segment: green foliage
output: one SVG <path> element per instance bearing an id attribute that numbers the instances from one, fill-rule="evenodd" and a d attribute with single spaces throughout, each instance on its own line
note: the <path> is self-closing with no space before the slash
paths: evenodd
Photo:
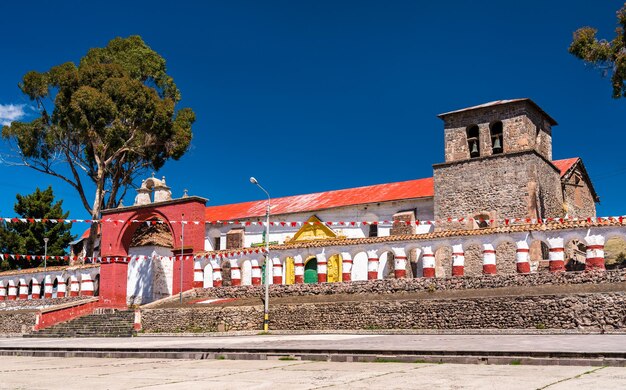
<path id="1" fill-rule="evenodd" d="M 70 232 L 72 223 L 30 222 L 25 223 L 21 222 L 7 223 L 3 220 L 0 226 L 0 253 L 32 255 L 44 255 L 44 237 L 49 238 L 47 255 L 52 256 L 66 256 L 66 249 L 73 238 Z M 16 195 L 17 200 L 13 209 L 20 218 L 39 219 L 66 219 L 69 213 L 62 210 L 62 201 L 54 202 L 53 188 L 49 187 L 42 191 L 38 187 L 34 193 L 27 195 Z M 43 260 L 31 258 L 32 259 L 3 259 L 0 265 L 0 270 L 19 268 L 29 268 L 43 265 Z M 64 264 L 64 260 L 48 259 L 46 264 L 51 266 Z"/>
<path id="2" fill-rule="evenodd" d="M 573 40 L 569 48 L 570 53 L 599 69 L 605 74 L 611 74 L 611 79 L 613 91 L 611 95 L 615 98 L 626 97 L 626 2 L 623 7 L 617 11 L 618 26 L 615 31 L 615 38 L 610 42 L 596 37 L 597 29 L 590 27 L 583 27 L 574 32 L 573 36 Z"/>
<path id="3" fill-rule="evenodd" d="M 55 66 L 44 72 L 31 71 L 25 74 L 19 88 L 36 104 L 41 114 L 31 122 L 15 122 L 2 128 L 2 137 L 13 146 L 14 158 L 21 164 L 64 180 L 76 189 L 85 208 L 95 220 L 99 217 L 101 208 L 115 208 L 135 178 L 149 169 L 158 171 L 168 159 L 178 159 L 185 153 L 190 145 L 195 114 L 190 108 L 175 108 L 181 97 L 173 79 L 166 73 L 165 60 L 148 46 L 139 36 L 112 39 L 105 48 L 91 48 L 78 64 L 68 62 Z M 88 200 L 83 181 L 91 181 L 96 186 L 93 201 Z"/>

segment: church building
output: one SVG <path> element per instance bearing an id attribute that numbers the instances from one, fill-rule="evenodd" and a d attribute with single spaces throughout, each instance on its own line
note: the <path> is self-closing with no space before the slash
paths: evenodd
<path id="1" fill-rule="evenodd" d="M 581 159 L 577 157 L 556 160 L 552 159 L 552 129 L 557 122 L 529 98 L 497 101 L 441 114 L 445 149 L 445 161 L 433 165 L 433 176 L 405 181 L 271 199 L 269 241 L 273 248 L 303 247 L 307 242 L 421 234 L 446 231 L 472 230 L 570 217 L 581 218 L 596 217 L 595 203 L 599 200 Z M 194 279 L 194 286 L 241 284 L 260 284 L 262 277 L 261 262 L 234 262 L 218 256 L 240 251 L 263 251 L 267 200 L 212 206 L 207 206 L 204 198 L 186 195 L 174 200 L 164 179 L 149 178 L 142 183 L 133 205 L 103 211 L 99 246 L 100 256 L 110 258 L 129 258 L 128 270 L 117 276 L 110 268 L 108 278 L 127 278 L 127 298 L 129 303 L 144 303 L 175 293 L 181 280 L 176 271 L 180 264 L 175 255 L 204 256 L 218 260 L 184 267 L 183 280 Z M 279 276 L 273 283 L 339 282 L 346 279 L 346 261 L 339 255 L 301 259 L 294 253 L 279 260 Z M 420 277 L 426 275 L 419 265 L 420 255 L 414 250 L 406 254 L 402 268 L 407 272 L 398 272 L 398 256 L 390 252 L 381 254 L 375 269 L 369 265 L 367 252 L 350 259 L 348 280 L 395 277 Z M 435 254 L 435 276 L 451 276 L 453 249 Z M 472 253 L 471 249 L 465 252 L 466 274 L 481 273 L 483 253 Z M 502 272 L 515 272 L 515 248 L 502 248 Z M 541 261 L 547 258 L 544 247 L 530 248 L 534 272 L 541 267 Z"/>

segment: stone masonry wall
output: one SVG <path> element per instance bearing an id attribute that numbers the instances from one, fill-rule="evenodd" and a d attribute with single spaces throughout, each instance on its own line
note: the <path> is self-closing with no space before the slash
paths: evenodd
<path id="1" fill-rule="evenodd" d="M 480 329 L 489 328 L 512 329 L 623 329 L 626 325 L 626 293 L 553 295 L 460 299 L 436 299 L 346 302 L 288 305 L 273 305 L 270 309 L 270 328 L 277 330 L 310 330 L 391 329 Z M 212 307 L 168 309 L 147 309 L 142 311 L 142 325 L 145 332 L 204 332 L 246 330 L 261 330 L 263 309 L 261 305 L 241 307 Z"/>
<path id="2" fill-rule="evenodd" d="M 536 215 L 528 215 L 533 206 L 540 210 L 545 218 L 563 216 L 563 196 L 561 188 L 559 172 L 549 163 L 534 152 L 530 151 L 507 155 L 474 159 L 456 163 L 434 165 L 434 178 L 435 196 L 434 201 L 435 219 L 440 220 L 451 218 L 472 218 L 478 215 L 487 213 L 492 218 L 521 218 L 536 217 Z M 537 190 L 532 192 L 528 183 L 535 183 Z M 532 204 L 536 198 L 536 205 Z"/>
<path id="3" fill-rule="evenodd" d="M 41 299 L 19 300 L 4 301 L 0 301 L 0 312 L 3 312 L 0 315 L 4 315 L 4 311 L 13 310 L 37 309 L 38 310 L 40 309 L 77 301 L 85 300 L 87 298 L 84 296 L 77 296 L 75 297 L 53 298 Z"/>
<path id="4" fill-rule="evenodd" d="M 489 125 L 496 121 L 501 121 L 503 125 L 503 143 L 504 153 L 514 152 L 523 150 L 534 149 L 548 160 L 552 160 L 551 125 L 547 120 L 534 106 L 524 101 L 503 105 L 498 105 L 451 114 L 444 117 L 445 151 L 445 161 L 449 162 L 470 159 L 470 153 L 467 141 L 467 128 L 472 125 L 479 125 L 480 156 L 487 156 L 492 155 L 492 144 Z"/>
<path id="5" fill-rule="evenodd" d="M 526 287 L 550 285 L 600 284 L 626 282 L 626 269 L 601 272 L 575 272 L 493 275 L 440 278 L 390 279 L 366 281 L 355 281 L 344 283 L 297 284 L 289 285 L 270 285 L 270 297 L 276 297 L 345 294 L 393 294 L 402 292 L 438 291 L 480 289 L 487 289 L 505 287 Z M 235 286 L 216 288 L 196 289 L 191 298 L 256 298 L 262 296 L 264 287 L 265 286 Z"/>
<path id="6" fill-rule="evenodd" d="M 570 176 L 563 187 L 564 197 L 564 201 L 568 216 L 583 218 L 594 217 L 596 214 L 595 202 L 588 184 L 580 172 L 580 179 L 577 181 L 576 172 Z"/>
<path id="7" fill-rule="evenodd" d="M 14 311 L 3 311 L 0 315 L 0 334 L 21 334 L 30 332 L 34 327 L 36 320 L 37 311 L 31 310 L 18 310 Z"/>

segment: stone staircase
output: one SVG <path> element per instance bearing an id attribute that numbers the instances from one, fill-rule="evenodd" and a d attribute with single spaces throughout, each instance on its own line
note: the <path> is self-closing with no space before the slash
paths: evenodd
<path id="1" fill-rule="evenodd" d="M 130 310 L 102 309 L 99 309 L 93 314 L 77 318 L 70 321 L 61 323 L 45 329 L 24 335 L 24 337 L 36 338 L 51 337 L 131 337 L 136 334 L 133 328 L 134 316 L 134 311 Z"/>

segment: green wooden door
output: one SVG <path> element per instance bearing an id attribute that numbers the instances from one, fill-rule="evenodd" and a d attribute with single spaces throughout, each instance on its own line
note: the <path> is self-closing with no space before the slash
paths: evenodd
<path id="1" fill-rule="evenodd" d="M 304 278 L 304 283 L 317 283 L 318 281 L 317 263 L 317 259 L 313 258 L 308 261 L 305 265 Z"/>

